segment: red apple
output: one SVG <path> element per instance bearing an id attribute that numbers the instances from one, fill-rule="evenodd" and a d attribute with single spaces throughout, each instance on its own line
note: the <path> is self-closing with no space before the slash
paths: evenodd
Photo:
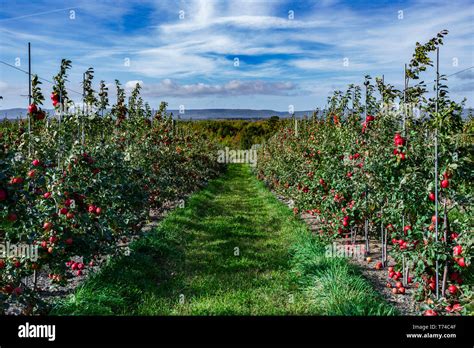
<path id="1" fill-rule="evenodd" d="M 405 145 L 405 139 L 400 136 L 401 137 L 397 137 L 394 139 L 394 143 L 396 147 L 399 147 Z"/>
<path id="2" fill-rule="evenodd" d="M 466 267 L 465 261 L 464 257 L 462 257 L 456 260 L 456 261 L 460 267 L 464 268 L 465 267 Z"/>
<path id="3" fill-rule="evenodd" d="M 40 110 L 34 115 L 36 120 L 41 120 L 45 119 L 46 115 L 46 113 L 42 110 Z"/>
<path id="4" fill-rule="evenodd" d="M 9 221 L 13 222 L 17 220 L 18 218 L 16 214 L 14 213 L 10 213 L 7 218 Z"/>
<path id="5" fill-rule="evenodd" d="M 455 295 L 457 293 L 458 289 L 456 285 L 450 285 L 448 288 L 448 290 L 451 295 Z"/>
<path id="6" fill-rule="evenodd" d="M 15 177 L 11 179 L 11 183 L 14 184 L 19 184 L 23 183 L 24 179 L 23 181 L 23 178 L 19 177 Z"/>
<path id="7" fill-rule="evenodd" d="M 30 104 L 28 107 L 28 112 L 29 114 L 33 114 L 37 112 L 37 106 L 34 104 Z"/>
<path id="8" fill-rule="evenodd" d="M 434 202 L 435 200 L 435 194 L 432 192 L 430 192 L 428 196 L 430 200 Z"/>

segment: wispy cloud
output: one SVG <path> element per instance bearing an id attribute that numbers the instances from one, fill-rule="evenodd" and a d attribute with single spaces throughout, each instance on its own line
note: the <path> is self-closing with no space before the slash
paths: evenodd
<path id="1" fill-rule="evenodd" d="M 149 84 L 139 80 L 128 81 L 125 85 L 126 89 L 130 91 L 135 87 L 137 83 L 141 86 L 145 96 L 156 97 L 170 96 L 175 97 L 192 98 L 198 96 L 236 96 L 273 95 L 278 96 L 285 95 L 287 96 L 296 94 L 297 86 L 290 82 L 267 82 L 259 80 L 249 81 L 232 80 L 224 84 L 207 84 L 203 83 L 187 84 L 180 84 L 169 79 L 164 79 L 159 83 Z"/>
<path id="2" fill-rule="evenodd" d="M 457 79 L 466 80 L 474 80 L 474 70 L 467 70 L 459 74 L 455 75 Z"/>

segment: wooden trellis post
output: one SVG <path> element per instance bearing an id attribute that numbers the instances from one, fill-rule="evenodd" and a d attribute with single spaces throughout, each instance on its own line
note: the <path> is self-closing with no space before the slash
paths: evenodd
<path id="1" fill-rule="evenodd" d="M 296 117 L 294 113 L 293 114 L 294 121 L 295 137 L 298 137 L 298 122 Z"/>

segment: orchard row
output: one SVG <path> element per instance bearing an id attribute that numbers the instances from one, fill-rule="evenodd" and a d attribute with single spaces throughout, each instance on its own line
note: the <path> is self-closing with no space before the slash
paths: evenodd
<path id="1" fill-rule="evenodd" d="M 437 98 L 428 98 L 426 86 L 422 81 L 410 87 L 409 80 L 418 80 L 419 74 L 433 64 L 429 54 L 438 49 L 446 32 L 442 32 L 425 45 L 418 44 L 405 76 L 407 84 L 402 92 L 378 78 L 373 85 L 368 75 L 364 87 L 350 85 L 346 92 L 337 91 L 329 100 L 328 112 L 322 115 L 316 112 L 310 119 L 300 121 L 292 120 L 262 147 L 259 153 L 257 170 L 258 176 L 279 193 L 293 200 L 295 216 L 304 213 L 314 215 L 318 222 L 319 236 L 328 240 L 344 239 L 351 243 L 363 239 L 368 255 L 374 242 L 380 244 L 381 256 L 374 266 L 378 270 L 387 269 L 387 284 L 397 296 L 404 295 L 406 287 L 413 288 L 420 312 L 426 315 L 454 315 L 473 313 L 469 305 L 472 299 L 472 174 L 473 153 L 472 148 L 473 120 L 461 118 L 462 105 L 450 100 L 447 87 L 442 76 L 436 80 Z M 422 112 L 421 117 L 397 111 L 396 104 L 417 106 Z"/>
<path id="2" fill-rule="evenodd" d="M 32 103 L 28 106 L 29 120 L 20 122 L 3 122 L 0 127 L 0 243 L 38 247 L 38 259 L 21 255 L 0 258 L 0 313 L 13 303 L 20 306 L 25 314 L 42 313 L 43 309 L 36 286 L 38 275 L 48 274 L 49 282 L 64 285 L 72 277 L 79 277 L 102 256 L 124 253 L 118 245 L 138 234 L 149 217 L 150 209 L 159 208 L 164 202 L 177 199 L 196 189 L 210 178 L 218 174 L 221 168 L 215 157 L 217 152 L 210 143 L 176 124 L 166 112 L 166 104 L 162 103 L 160 110 L 153 115 L 150 108 L 140 97 L 140 88 L 138 84 L 126 103 L 125 91 L 116 80 L 117 101 L 108 113 L 108 92 L 102 80 L 98 94 L 92 89 L 93 69 L 88 69 L 84 82 L 85 103 L 98 111 L 86 113 L 68 111 L 72 105 L 65 83 L 72 63 L 64 59 L 52 90 L 51 100 L 56 112 L 54 116 L 46 114 L 42 109 L 44 99 L 39 80 L 35 75 L 32 80 Z"/>

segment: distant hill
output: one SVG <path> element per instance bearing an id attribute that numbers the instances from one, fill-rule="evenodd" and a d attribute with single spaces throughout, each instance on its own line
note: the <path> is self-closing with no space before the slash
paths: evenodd
<path id="1" fill-rule="evenodd" d="M 27 110 L 28 109 L 20 108 L 11 108 L 13 109 L 8 109 L 0 110 L 0 118 L 2 119 L 6 118 L 15 119 L 21 116 L 23 118 L 25 117 Z"/>
<path id="2" fill-rule="evenodd" d="M 179 110 L 169 110 L 175 117 L 178 116 L 182 119 L 246 119 L 265 118 L 269 118 L 272 116 L 277 116 L 281 118 L 290 117 L 291 115 L 287 112 L 283 111 L 267 110 L 239 109 L 190 109 L 181 114 L 180 115 Z M 310 116 L 313 111 L 309 110 L 304 111 L 295 111 L 295 115 L 299 117 L 306 115 Z"/>
<path id="3" fill-rule="evenodd" d="M 179 110 L 168 110 L 168 112 L 173 113 L 174 118 L 179 116 L 182 119 L 204 120 L 209 119 L 260 119 L 269 118 L 272 116 L 277 116 L 281 118 L 286 118 L 291 116 L 287 111 L 278 111 L 266 109 L 262 110 L 246 109 L 188 109 L 183 113 L 179 113 Z M 15 119 L 19 117 L 25 118 L 27 110 L 24 108 L 14 108 L 10 109 L 0 110 L 0 119 L 8 118 L 9 119 Z M 298 117 L 306 116 L 311 116 L 313 111 L 311 110 L 305 110 L 301 111 L 295 111 L 295 115 Z M 474 109 L 465 109 L 463 112 L 463 117 L 466 118 L 470 111 L 474 113 Z M 51 114 L 54 110 L 45 110 Z"/>
<path id="4" fill-rule="evenodd" d="M 281 118 L 292 116 L 288 112 L 269 110 L 236 109 L 190 109 L 181 114 L 178 110 L 168 110 L 169 113 L 173 113 L 174 117 L 178 116 L 182 119 L 188 119 L 192 118 L 193 120 L 214 119 L 253 119 L 268 118 L 272 116 L 278 116 Z M 8 109 L 0 110 L 0 119 L 6 118 L 15 119 L 21 116 L 23 119 L 26 115 L 28 109 L 22 108 L 14 108 Z M 299 117 L 306 115 L 310 116 L 313 111 L 295 111 L 295 115 Z M 53 110 L 44 110 L 52 114 Z"/>

